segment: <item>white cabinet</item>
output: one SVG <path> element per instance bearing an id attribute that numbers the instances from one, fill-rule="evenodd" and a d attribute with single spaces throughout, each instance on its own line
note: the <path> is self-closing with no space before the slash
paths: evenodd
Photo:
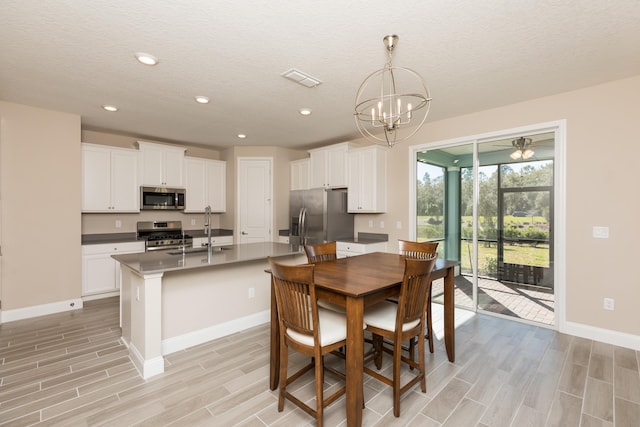
<path id="1" fill-rule="evenodd" d="M 348 203 L 348 212 L 353 213 L 381 213 L 386 211 L 387 206 L 386 187 L 387 189 L 386 176 L 386 164 L 387 148 L 378 146 L 373 146 L 349 151 L 349 177 L 348 186 L 349 190 Z"/>
<path id="2" fill-rule="evenodd" d="M 82 156 L 82 212 L 139 212 L 139 191 L 137 183 L 138 165 L 138 154 L 136 150 L 123 149 L 83 143 L 81 148 Z"/>
<path id="3" fill-rule="evenodd" d="M 290 237 L 288 236 L 278 236 L 278 238 L 277 242 L 280 243 L 289 244 L 290 242 Z"/>
<path id="4" fill-rule="evenodd" d="M 217 160 L 211 160 L 199 158 L 185 157 L 184 161 L 185 167 L 184 183 L 186 190 L 186 203 L 185 212 L 204 212 L 206 206 L 211 206 L 212 212 L 226 212 L 226 162 Z"/>
<path id="5" fill-rule="evenodd" d="M 140 157 L 140 185 L 147 186 L 158 186 L 179 187 L 183 187 L 183 165 L 185 149 L 178 147 L 173 147 L 164 145 L 138 141 Z"/>
<path id="6" fill-rule="evenodd" d="M 145 252 L 144 242 L 124 242 L 126 243 L 82 245 L 82 295 L 87 296 L 107 294 L 103 296 L 112 296 L 115 292 L 119 291 L 119 264 L 110 256 L 115 254 L 136 253 Z"/>
<path id="7" fill-rule="evenodd" d="M 306 159 L 295 160 L 290 162 L 290 170 L 291 190 L 305 190 L 310 188 L 310 161 L 307 157 Z"/>
<path id="8" fill-rule="evenodd" d="M 212 247 L 231 245 L 233 244 L 233 236 L 219 236 L 213 237 L 212 235 L 211 242 Z M 207 241 L 208 241 L 207 237 L 198 237 L 193 239 L 193 248 L 203 247 L 207 246 Z"/>
<path id="9" fill-rule="evenodd" d="M 336 252 L 338 258 L 342 258 L 360 255 L 368 253 L 379 252 L 386 252 L 387 248 L 387 242 L 383 241 L 382 242 L 362 243 L 346 242 L 336 241 Z"/>
<path id="10" fill-rule="evenodd" d="M 342 143 L 309 151 L 310 155 L 310 188 L 326 188 L 347 187 L 347 163 L 348 143 Z"/>

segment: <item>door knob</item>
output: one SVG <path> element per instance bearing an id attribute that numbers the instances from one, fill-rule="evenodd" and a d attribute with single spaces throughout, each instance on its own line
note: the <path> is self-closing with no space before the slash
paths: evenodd
<path id="1" fill-rule="evenodd" d="M 243 231 L 241 233 L 242 235 L 246 235 L 249 234 Z"/>

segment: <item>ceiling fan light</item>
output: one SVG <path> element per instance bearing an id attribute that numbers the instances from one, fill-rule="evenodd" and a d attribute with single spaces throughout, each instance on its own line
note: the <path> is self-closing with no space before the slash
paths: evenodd
<path id="1" fill-rule="evenodd" d="M 516 160 L 520 159 L 522 156 L 522 154 L 520 150 L 517 150 L 510 154 L 511 159 Z"/>
<path id="2" fill-rule="evenodd" d="M 533 150 L 527 149 L 522 153 L 522 158 L 524 159 L 528 159 L 532 157 L 535 153 Z"/>

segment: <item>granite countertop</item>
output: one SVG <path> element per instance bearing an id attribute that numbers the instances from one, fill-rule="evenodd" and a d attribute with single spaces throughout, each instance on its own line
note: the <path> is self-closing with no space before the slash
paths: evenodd
<path id="1" fill-rule="evenodd" d="M 382 240 L 357 237 L 359 238 L 345 239 L 339 239 L 338 242 L 348 243 L 367 244 L 386 243 L 387 241 L 386 240 Z"/>
<path id="2" fill-rule="evenodd" d="M 156 251 L 141 253 L 115 255 L 111 257 L 139 274 L 151 274 L 219 266 L 258 260 L 265 260 L 269 257 L 279 257 L 291 255 L 302 254 L 300 246 L 273 242 L 265 242 L 263 243 L 255 243 L 231 245 L 216 248 L 212 248 L 212 255 L 210 259 L 206 248 L 191 248 L 184 251 L 180 250 L 170 251 Z"/>
<path id="3" fill-rule="evenodd" d="M 116 243 L 131 242 L 142 241 L 137 238 L 137 233 L 133 232 L 128 233 L 116 233 L 94 234 L 83 234 L 81 238 L 81 245 L 98 244 L 105 244 Z"/>
<path id="4" fill-rule="evenodd" d="M 145 239 L 137 239 L 137 233 L 133 232 L 129 232 L 127 233 L 114 233 L 92 234 L 83 234 L 81 240 L 81 245 L 118 243 L 142 241 Z M 233 230 L 223 229 L 211 229 L 211 233 L 212 237 L 233 236 Z M 185 234 L 189 234 L 193 237 L 205 237 L 207 236 L 203 229 L 199 229 L 195 230 L 184 230 Z"/>
<path id="5" fill-rule="evenodd" d="M 211 236 L 214 237 L 233 236 L 233 230 L 225 229 L 211 229 Z M 207 233 L 202 229 L 189 230 L 185 230 L 184 233 L 189 235 L 195 238 L 203 237 L 207 237 Z"/>
<path id="6" fill-rule="evenodd" d="M 356 238 L 339 239 L 338 241 L 346 243 L 371 244 L 387 242 L 388 240 L 388 235 L 380 233 L 369 233 L 359 232 Z"/>

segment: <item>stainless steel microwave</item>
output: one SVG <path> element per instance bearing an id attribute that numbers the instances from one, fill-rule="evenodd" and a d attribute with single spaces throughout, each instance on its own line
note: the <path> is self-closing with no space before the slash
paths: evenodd
<path id="1" fill-rule="evenodd" d="M 143 187 L 140 188 L 140 196 L 141 210 L 185 210 L 185 204 L 186 190 L 181 188 L 151 187 Z"/>

